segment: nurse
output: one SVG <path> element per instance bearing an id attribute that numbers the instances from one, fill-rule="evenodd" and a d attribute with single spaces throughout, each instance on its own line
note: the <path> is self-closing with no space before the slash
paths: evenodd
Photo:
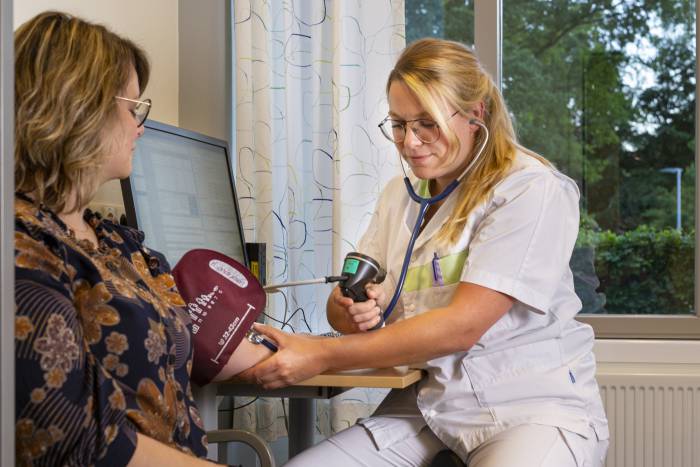
<path id="1" fill-rule="evenodd" d="M 357 250 L 376 259 L 388 272 L 384 284 L 368 286 L 368 302 L 355 303 L 334 288 L 327 305 L 328 322 L 345 336 L 326 340 L 286 334 L 265 325 L 256 328 L 279 344 L 279 352 L 247 372 L 248 377 L 269 388 L 289 385 L 329 369 L 420 365 L 428 375 L 417 385 L 390 393 L 374 414 L 290 460 L 288 466 L 324 466 L 332 457 L 334 466 L 361 466 L 428 465 L 438 452 L 449 448 L 471 467 L 546 466 L 603 466 L 608 443 L 608 427 L 595 378 L 592 327 L 573 320 L 582 305 L 575 293 L 569 261 L 579 228 L 579 192 L 575 183 L 541 156 L 521 146 L 516 139 L 510 117 L 500 92 L 470 49 L 456 42 L 425 38 L 406 47 L 387 81 L 389 113 L 379 126 L 412 171 L 411 186 L 422 197 L 436 196 L 461 176 L 460 185 L 443 200 L 428 207 L 413 250 L 400 299 L 386 326 L 371 332 L 395 290 L 420 205 L 411 199 L 401 178 L 393 179 L 383 191 L 368 229 Z"/>

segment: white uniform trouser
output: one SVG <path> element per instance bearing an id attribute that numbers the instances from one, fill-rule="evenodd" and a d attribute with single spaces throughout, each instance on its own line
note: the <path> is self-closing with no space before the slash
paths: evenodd
<path id="1" fill-rule="evenodd" d="M 603 467 L 609 441 L 598 441 L 592 429 L 587 439 L 577 434 L 554 427 L 531 424 L 510 428 L 488 440 L 470 452 L 467 462 L 468 467 Z M 294 457 L 285 466 L 292 467 L 332 466 L 336 467 L 367 466 L 375 467 L 402 466 L 427 466 L 438 452 L 446 448 L 427 426 L 417 434 L 383 449 L 377 449 L 369 431 L 361 425 L 354 425 Z"/>

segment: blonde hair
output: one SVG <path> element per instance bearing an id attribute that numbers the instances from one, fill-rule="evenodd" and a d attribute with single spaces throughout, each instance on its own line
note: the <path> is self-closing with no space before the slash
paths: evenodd
<path id="1" fill-rule="evenodd" d="M 490 195 L 495 185 L 505 177 L 512 165 L 517 151 L 521 150 L 547 163 L 544 158 L 520 146 L 517 142 L 511 119 L 501 93 L 489 75 L 482 67 L 472 50 L 457 42 L 431 38 L 414 41 L 403 51 L 389 76 L 386 88 L 387 96 L 391 85 L 395 81 L 403 83 L 411 90 L 423 107 L 438 124 L 449 144 L 448 161 L 453 161 L 460 152 L 459 139 L 447 124 L 449 116 L 444 113 L 449 105 L 464 115 L 468 115 L 483 103 L 484 107 L 483 122 L 489 130 L 490 136 L 480 159 L 466 176 L 459 189 L 459 200 L 452 216 L 443 226 L 437 237 L 439 242 L 454 243 L 463 232 L 469 213 Z M 471 158 L 484 142 L 485 132 L 480 129 L 475 135 Z"/>
<path id="2" fill-rule="evenodd" d="M 57 212 L 74 211 L 85 206 L 94 195 L 98 187 L 98 172 L 106 157 L 109 144 L 103 130 L 116 121 L 116 97 L 126 87 L 132 65 L 136 71 L 141 91 L 147 86 L 150 69 L 145 53 L 131 41 L 120 37 L 100 25 L 90 23 L 60 12 L 46 12 L 38 15 L 18 28 L 15 34 L 15 181 L 16 191 L 30 193 L 36 203 L 40 203 Z M 67 206 L 69 194 L 76 193 L 71 205 Z"/>

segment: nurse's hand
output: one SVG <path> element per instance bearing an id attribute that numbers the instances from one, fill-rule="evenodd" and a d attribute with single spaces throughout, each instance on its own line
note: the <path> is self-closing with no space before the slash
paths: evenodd
<path id="1" fill-rule="evenodd" d="M 244 381 L 260 385 L 267 389 L 273 389 L 288 386 L 310 378 L 319 374 L 328 369 L 328 353 L 325 348 L 329 339 L 300 334 L 289 334 L 272 327 L 255 323 L 254 327 L 255 331 L 266 336 L 278 344 L 278 351 L 263 361 L 239 374 L 238 378 Z"/>
<path id="2" fill-rule="evenodd" d="M 381 284 L 368 283 L 365 288 L 368 300 L 364 302 L 354 302 L 351 298 L 343 296 L 338 286 L 332 291 L 331 298 L 332 303 L 343 310 L 345 320 L 348 324 L 350 333 L 363 332 L 372 328 L 381 322 L 382 312 L 382 308 L 386 303 L 386 294 Z"/>

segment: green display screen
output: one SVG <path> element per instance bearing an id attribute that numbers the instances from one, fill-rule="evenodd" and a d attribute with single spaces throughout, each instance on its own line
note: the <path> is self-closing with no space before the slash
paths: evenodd
<path id="1" fill-rule="evenodd" d="M 346 273 L 355 274 L 359 266 L 359 260 L 350 258 L 347 258 L 344 264 L 343 271 L 341 272 Z"/>

